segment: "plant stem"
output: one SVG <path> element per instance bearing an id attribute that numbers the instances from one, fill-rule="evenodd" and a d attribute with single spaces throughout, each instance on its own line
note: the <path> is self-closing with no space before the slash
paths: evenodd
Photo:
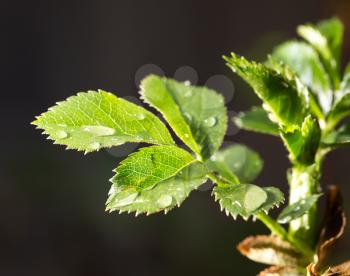
<path id="1" fill-rule="evenodd" d="M 312 249 L 306 244 L 305 243 L 289 234 L 285 229 L 272 218 L 263 212 L 259 212 L 261 213 L 255 214 L 256 218 L 260 220 L 272 233 L 281 239 L 288 242 L 295 248 L 300 252 L 307 258 L 311 260 L 314 253 Z M 219 186 L 224 187 L 226 187 L 231 184 L 229 184 L 222 180 L 214 174 L 212 173 L 208 173 L 207 176 L 215 183 Z"/>
<path id="2" fill-rule="evenodd" d="M 272 233 L 277 236 L 281 239 L 284 240 L 288 240 L 288 234 L 286 230 L 273 219 L 269 216 L 262 212 L 256 215 L 256 218 L 260 220 L 267 228 L 269 228 Z"/>
<path id="3" fill-rule="evenodd" d="M 290 191 L 289 204 L 292 204 L 314 194 L 319 192 L 320 187 L 319 182 L 321 174 L 321 168 L 326 151 L 319 150 L 316 155 L 314 164 L 310 165 L 294 165 L 289 172 L 288 178 L 290 186 Z M 314 248 L 317 241 L 317 223 L 318 219 L 317 208 L 317 203 L 315 203 L 305 215 L 290 222 L 289 227 L 289 235 L 295 238 L 303 241 L 309 245 L 309 247 Z"/>
<path id="4" fill-rule="evenodd" d="M 315 164 L 308 166 L 296 166 L 291 169 L 289 177 L 290 191 L 289 204 L 292 204 L 312 195 L 317 192 L 319 175 L 317 172 Z M 309 246 L 314 247 L 316 240 L 317 208 L 316 204 L 311 207 L 305 215 L 290 222 L 289 229 L 289 234 L 294 237 L 299 239 L 305 241 Z"/>
<path id="5" fill-rule="evenodd" d="M 284 228 L 273 219 L 269 216 L 262 212 L 256 215 L 256 218 L 260 220 L 267 228 L 269 228 L 272 233 L 281 239 L 288 242 L 300 252 L 307 258 L 311 260 L 314 254 L 313 250 L 306 244 L 304 242 L 289 234 L 287 232 Z"/>

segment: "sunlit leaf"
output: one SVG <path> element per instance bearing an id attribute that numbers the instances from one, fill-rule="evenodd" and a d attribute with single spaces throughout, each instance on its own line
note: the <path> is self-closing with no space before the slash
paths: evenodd
<path id="1" fill-rule="evenodd" d="M 231 215 L 234 219 L 239 215 L 246 219 L 253 215 L 263 211 L 268 212 L 268 207 L 272 208 L 273 207 L 280 204 L 284 200 L 282 192 L 276 193 L 273 192 L 279 191 L 277 188 L 271 189 L 271 187 L 263 188 L 255 185 L 249 184 L 239 184 L 237 185 L 232 185 L 225 187 L 216 186 L 213 191 L 214 192 L 215 200 L 218 200 L 222 210 L 224 210 L 227 215 Z M 275 194 L 270 195 L 271 192 Z"/>
<path id="2" fill-rule="evenodd" d="M 319 22 L 317 26 L 320 31 L 325 38 L 327 39 L 327 43 L 332 53 L 338 64 L 339 64 L 343 39 L 344 27 L 342 23 L 338 18 L 335 17 L 330 19 L 324 20 Z"/>
<path id="3" fill-rule="evenodd" d="M 113 184 L 109 194 L 110 194 L 107 204 L 107 210 L 112 211 L 118 210 L 121 212 L 127 211 L 128 212 L 145 213 L 150 214 L 164 210 L 166 212 L 182 202 L 189 194 L 192 190 L 196 188 L 206 181 L 206 175 L 207 171 L 203 165 L 195 160 L 190 154 L 183 150 L 174 146 L 154 146 L 146 148 L 142 148 L 138 152 L 131 154 L 128 158 L 121 162 L 120 166 L 116 169 L 116 175 L 110 180 Z"/>
<path id="4" fill-rule="evenodd" d="M 337 98 L 331 111 L 328 116 L 329 122 L 333 125 L 335 125 L 341 120 L 347 116 L 350 115 L 350 93 L 347 93 L 341 96 L 342 97 Z"/>
<path id="5" fill-rule="evenodd" d="M 201 163 L 197 162 L 191 164 L 172 177 L 162 181 L 155 185 L 152 189 L 148 189 L 137 192 L 133 189 L 120 190 L 114 183 L 109 193 L 109 198 L 107 202 L 107 209 L 111 212 L 117 210 L 121 213 L 124 212 L 135 212 L 136 214 L 145 213 L 147 215 L 162 211 L 166 213 L 173 208 L 180 205 L 189 195 L 193 191 L 207 181 L 205 168 Z"/>
<path id="6" fill-rule="evenodd" d="M 333 85 L 336 90 L 339 85 L 339 60 L 343 34 L 343 27 L 341 22 L 338 19 L 335 18 L 331 19 L 322 21 L 316 26 L 312 24 L 308 24 L 299 26 L 297 30 L 300 36 L 310 43 L 319 53 L 325 66 L 333 81 Z"/>
<path id="7" fill-rule="evenodd" d="M 227 117 L 223 97 L 213 90 L 203 87 L 197 87 L 177 82 L 173 80 L 152 75 L 142 81 L 141 86 L 141 94 L 143 99 L 162 113 L 164 117 L 182 141 L 203 159 L 207 159 L 220 147 L 227 128 Z"/>
<path id="8" fill-rule="evenodd" d="M 227 180 L 234 184 L 238 183 L 237 178 L 238 176 L 239 182 L 245 183 L 249 183 L 253 181 L 258 175 L 261 171 L 263 167 L 263 162 L 259 155 L 254 151 L 243 145 L 236 144 L 225 148 L 217 152 L 213 155 L 211 159 L 206 162 L 209 168 L 218 173 Z"/>
<path id="9" fill-rule="evenodd" d="M 341 146 L 350 145 L 350 123 L 346 123 L 339 128 L 331 132 L 322 139 L 322 145 L 328 147 L 336 147 Z"/>
<path id="10" fill-rule="evenodd" d="M 335 125 L 341 120 L 347 116 L 350 115 L 350 63 L 349 63 L 346 68 L 344 72 L 344 75 L 341 83 L 340 84 L 340 88 L 336 93 L 334 102 L 332 110 L 328 117 L 328 120 L 330 124 Z"/>
<path id="11" fill-rule="evenodd" d="M 296 72 L 299 77 L 314 93 L 318 99 L 325 113 L 328 113 L 332 104 L 332 95 L 333 95 L 331 82 L 327 73 L 321 61 L 317 52 L 309 45 L 303 42 L 289 41 L 275 48 L 272 54 L 273 59 L 281 61 L 290 66 L 290 68 Z"/>
<path id="12" fill-rule="evenodd" d="M 254 90 L 257 95 L 263 100 L 266 107 L 273 113 L 276 120 L 286 131 L 290 131 L 301 125 L 308 110 L 308 91 L 294 75 L 290 74 L 287 68 L 283 68 L 279 72 L 264 65 L 259 63 L 249 61 L 232 53 L 232 57 L 224 57 L 228 66 L 248 83 Z"/>
<path id="13" fill-rule="evenodd" d="M 267 213 L 272 209 L 276 207 L 278 208 L 280 204 L 282 204 L 284 201 L 284 195 L 278 188 L 274 187 L 264 187 L 263 189 L 267 194 L 267 198 L 265 202 L 260 206 L 258 210 L 259 212 L 263 211 Z"/>
<path id="14" fill-rule="evenodd" d="M 238 116 L 232 118 L 235 123 L 239 128 L 251 131 L 278 136 L 279 132 L 278 125 L 270 120 L 269 116 L 267 111 L 260 107 L 253 107 L 251 110 L 239 113 Z"/>
<path id="15" fill-rule="evenodd" d="M 340 87 L 338 91 L 336 91 L 334 103 L 334 106 L 338 105 L 342 100 L 342 98 L 349 94 L 350 94 L 350 63 L 348 63 L 345 69 L 343 78 L 340 84 Z M 348 115 L 350 112 L 350 110 L 348 114 L 347 112 Z M 340 120 L 342 118 L 341 116 Z M 335 109 L 337 108 L 336 106 Z M 348 106 L 349 108 L 349 105 Z"/>
<path id="16" fill-rule="evenodd" d="M 54 140 L 56 144 L 66 145 L 70 149 L 75 149 L 87 152 L 99 150 L 100 148 L 120 145 L 129 142 L 145 142 L 153 144 L 172 144 L 174 143 L 169 132 L 162 122 L 155 115 L 141 107 L 136 105 L 105 91 L 99 90 L 99 92 L 90 91 L 86 93 L 80 93 L 76 96 L 69 97 L 66 101 L 58 103 L 48 111 L 37 117 L 37 120 L 32 123 L 42 130 L 43 128 L 45 134 L 48 134 L 50 139 Z"/>
<path id="17" fill-rule="evenodd" d="M 314 161 L 315 155 L 318 148 L 321 136 L 321 131 L 317 120 L 310 115 L 305 118 L 301 128 L 297 128 L 291 132 L 281 132 L 283 140 L 291 155 L 293 161 L 305 164 L 312 164 Z"/>
<path id="18" fill-rule="evenodd" d="M 175 146 L 152 146 L 142 148 L 138 151 L 131 154 L 119 164 L 119 165 L 115 170 L 115 175 L 111 180 L 117 187 L 121 187 L 122 189 L 133 188 L 138 191 L 151 188 L 159 182 L 173 176 L 185 167 L 196 161 L 193 156 L 186 151 Z"/>

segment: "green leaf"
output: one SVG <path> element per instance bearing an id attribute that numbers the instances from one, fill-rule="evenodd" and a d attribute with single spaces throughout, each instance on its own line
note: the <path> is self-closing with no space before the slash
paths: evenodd
<path id="1" fill-rule="evenodd" d="M 223 97 L 213 90 L 203 87 L 195 87 L 169 79 L 151 75 L 142 81 L 141 86 L 143 99 L 162 113 L 164 117 L 180 139 L 199 156 L 204 160 L 210 157 L 221 145 L 227 128 L 227 117 Z"/>
<path id="2" fill-rule="evenodd" d="M 119 164 L 120 165 L 115 169 L 116 175 L 111 180 L 116 186 L 125 189 L 132 188 L 137 191 L 141 191 L 146 189 L 150 189 L 159 182 L 173 176 L 185 167 L 197 160 L 192 155 L 186 151 L 175 146 L 167 146 L 154 146 L 142 148 L 138 151 L 131 154 Z"/>
<path id="3" fill-rule="evenodd" d="M 311 89 L 318 98 L 324 112 L 328 113 L 332 104 L 332 95 L 333 95 L 331 83 L 328 75 L 316 51 L 309 45 L 303 42 L 289 41 L 275 48 L 272 54 L 273 59 L 280 61 L 288 65 L 291 69 L 295 71 L 304 84 L 311 88 Z"/>
<path id="4" fill-rule="evenodd" d="M 224 57 L 229 67 L 240 76 L 253 88 L 255 92 L 264 102 L 269 111 L 273 113 L 277 121 L 286 131 L 290 131 L 294 129 L 303 122 L 303 121 L 308 109 L 308 92 L 306 88 L 302 86 L 301 82 L 286 68 L 282 68 L 279 72 L 259 63 L 251 62 L 232 53 L 232 57 Z"/>
<path id="5" fill-rule="evenodd" d="M 113 211 L 115 210 L 142 213 L 153 213 L 163 210 L 166 212 L 183 201 L 193 189 L 205 182 L 207 169 L 186 151 L 175 146 L 169 146 L 163 145 L 143 148 L 132 154 L 122 161 L 115 171 L 116 175 L 110 180 L 113 184 L 110 192 L 110 196 L 107 202 L 107 210 Z"/>
<path id="6" fill-rule="evenodd" d="M 280 204 L 283 200 L 283 194 L 276 188 L 261 188 L 258 186 L 250 184 L 240 184 L 236 185 L 228 186 L 226 187 L 216 186 L 213 191 L 214 192 L 215 200 L 218 200 L 222 210 L 225 210 L 226 215 L 230 215 L 235 219 L 239 215 L 246 219 L 247 219 L 251 216 L 263 211 L 267 212 L 269 207 L 271 208 Z M 276 200 L 273 202 L 269 200 Z"/>
<path id="7" fill-rule="evenodd" d="M 332 53 L 338 64 L 340 63 L 341 50 L 342 46 L 343 40 L 344 27 L 342 23 L 338 18 L 334 17 L 334 18 L 329 19 L 319 22 L 318 27 L 323 36 L 327 39 L 327 43 Z"/>
<path id="8" fill-rule="evenodd" d="M 298 201 L 288 206 L 282 210 L 277 219 L 278 223 L 283 224 L 288 223 L 293 220 L 302 216 L 307 213 L 310 208 L 312 208 L 317 201 L 321 194 L 315 194 L 303 199 Z"/>
<path id="9" fill-rule="evenodd" d="M 332 147 L 345 146 L 350 145 L 350 123 L 346 123 L 336 130 L 333 131 L 327 135 L 322 139 L 322 145 L 325 147 Z"/>
<path id="10" fill-rule="evenodd" d="M 328 120 L 330 125 L 335 125 L 341 120 L 346 117 L 350 114 L 350 93 L 347 93 L 335 101 L 334 105 L 331 111 L 328 116 Z"/>
<path id="11" fill-rule="evenodd" d="M 304 164 L 310 164 L 314 162 L 314 158 L 319 145 L 320 140 L 321 136 L 321 131 L 317 120 L 310 115 L 305 118 L 301 128 L 296 129 L 292 132 L 282 132 L 282 138 L 287 148 L 291 155 L 291 159 L 296 162 Z"/>
<path id="12" fill-rule="evenodd" d="M 336 92 L 333 108 L 328 117 L 330 125 L 335 125 L 342 119 L 350 114 L 350 63 L 349 63 L 346 68 L 345 70 L 343 79 L 340 85 L 340 90 Z"/>
<path id="13" fill-rule="evenodd" d="M 267 195 L 267 200 L 260 206 L 259 211 L 259 212 L 263 211 L 267 213 L 269 210 L 275 207 L 279 207 L 280 204 L 284 202 L 284 196 L 283 194 L 278 188 L 274 187 L 265 187 L 263 188 Z"/>
<path id="14" fill-rule="evenodd" d="M 334 18 L 333 19 L 321 21 L 317 26 L 310 24 L 303 25 L 299 26 L 297 30 L 300 36 L 310 43 L 320 54 L 323 62 L 333 81 L 333 85 L 336 90 L 339 84 L 339 66 L 340 50 L 342 42 L 343 32 L 343 27 L 341 23 L 338 19 Z"/>
<path id="15" fill-rule="evenodd" d="M 345 68 L 344 75 L 345 76 L 349 76 L 350 74 L 350 63 L 349 61 Z"/>
<path id="16" fill-rule="evenodd" d="M 345 70 L 343 79 L 340 85 L 340 91 L 342 95 L 349 93 L 350 93 L 350 63 L 349 63 L 346 68 Z"/>
<path id="17" fill-rule="evenodd" d="M 279 132 L 278 125 L 272 122 L 269 118 L 268 114 L 263 108 L 259 107 L 252 107 L 250 111 L 240 112 L 237 117 L 234 117 L 233 120 L 235 123 L 239 128 L 251 131 L 278 136 Z"/>
<path id="18" fill-rule="evenodd" d="M 54 140 L 56 144 L 66 145 L 68 149 L 76 149 L 82 151 L 89 152 L 99 150 L 100 148 L 120 145 L 129 142 L 145 142 L 155 144 L 175 144 L 169 132 L 162 122 L 154 115 L 143 108 L 118 97 L 105 91 L 99 90 L 98 92 L 90 91 L 86 93 L 82 92 L 75 96 L 69 97 L 66 101 L 58 103 L 48 111 L 37 117 L 37 120 L 32 123 L 42 130 L 43 128 L 45 134 L 48 134 L 50 139 Z"/>
<path id="19" fill-rule="evenodd" d="M 111 212 L 119 209 L 119 213 L 126 212 L 136 212 L 136 215 L 143 213 L 150 214 L 162 211 L 166 213 L 173 208 L 180 205 L 189 195 L 191 191 L 196 189 L 207 180 L 206 175 L 207 171 L 201 163 L 195 162 L 182 169 L 181 171 L 174 176 L 165 180 L 161 181 L 152 188 L 139 191 L 133 187 L 123 189 L 116 183 L 113 184 L 110 191 L 106 209 Z"/>
<path id="20" fill-rule="evenodd" d="M 254 151 L 243 145 L 236 144 L 228 147 L 215 153 L 206 163 L 208 168 L 218 173 L 225 179 L 230 182 L 234 184 L 238 184 L 240 182 L 245 183 L 249 183 L 253 181 L 258 176 L 261 171 L 263 167 L 263 162 L 259 155 Z M 238 177 L 239 181 L 236 181 Z"/>

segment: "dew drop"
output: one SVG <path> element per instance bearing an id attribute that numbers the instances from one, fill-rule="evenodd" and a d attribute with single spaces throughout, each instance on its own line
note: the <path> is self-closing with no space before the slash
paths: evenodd
<path id="1" fill-rule="evenodd" d="M 276 116 L 272 113 L 268 113 L 268 115 L 269 119 L 273 122 L 278 123 L 278 120 Z"/>
<path id="2" fill-rule="evenodd" d="M 141 113 L 137 114 L 135 114 L 136 118 L 139 120 L 144 120 L 146 118 L 145 114 Z"/>
<path id="3" fill-rule="evenodd" d="M 173 200 L 172 196 L 168 195 L 162 195 L 157 201 L 157 205 L 161 208 L 165 208 L 170 206 L 171 205 Z"/>
<path id="4" fill-rule="evenodd" d="M 68 136 L 67 132 L 66 132 L 63 130 L 58 130 L 55 134 L 55 138 L 59 140 L 62 139 L 67 138 Z"/>
<path id="5" fill-rule="evenodd" d="M 96 136 L 109 136 L 114 134 L 115 133 L 115 129 L 103 126 L 86 126 L 82 128 L 84 129 L 83 130 Z"/>
<path id="6" fill-rule="evenodd" d="M 100 143 L 96 142 L 94 142 L 90 144 L 89 147 L 91 150 L 98 150 L 100 147 Z"/>
<path id="7" fill-rule="evenodd" d="M 205 118 L 204 123 L 207 127 L 211 127 L 215 126 L 216 122 L 217 124 L 217 119 L 214 117 L 210 117 L 206 119 Z"/>
<path id="8" fill-rule="evenodd" d="M 133 203 L 134 203 L 135 200 L 138 195 L 138 193 L 133 193 L 126 197 L 119 200 L 118 201 L 115 206 L 116 207 L 121 207 L 129 205 Z"/>

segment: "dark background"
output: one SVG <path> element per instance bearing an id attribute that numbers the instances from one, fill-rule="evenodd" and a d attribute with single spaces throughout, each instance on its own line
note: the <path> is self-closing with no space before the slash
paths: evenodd
<path id="1" fill-rule="evenodd" d="M 257 101 L 250 89 L 226 68 L 221 58 L 222 54 L 234 51 L 252 58 L 262 60 L 275 44 L 295 36 L 295 26 L 301 23 L 323 19 L 333 15 L 339 15 L 350 31 L 350 2 L 345 0 L 242 1 L 87 1 L 13 1 L 0 2 L 1 125 L 0 131 L 0 275 L 9 276 L 54 276 L 139 275 L 252 275 L 265 266 L 250 262 L 235 250 L 235 245 L 247 235 L 267 232 L 260 223 L 244 222 L 239 218 L 236 222 L 222 214 L 208 191 L 196 191 L 182 206 L 166 215 L 140 216 L 108 214 L 103 211 L 112 171 L 121 159 L 104 150 L 87 156 L 55 146 L 29 124 L 39 114 L 57 101 L 62 100 L 78 91 L 100 88 L 114 92 L 120 96 L 138 96 L 134 80 L 136 71 L 144 64 L 156 64 L 169 76 L 173 76 L 177 68 L 186 65 L 193 67 L 199 75 L 199 84 L 204 84 L 209 77 L 218 74 L 227 75 L 235 84 L 235 96 L 227 108 L 235 112 L 246 109 Z M 277 139 L 241 131 L 235 135 L 227 137 L 227 141 L 244 142 L 260 152 L 265 161 L 265 168 L 257 182 L 262 185 L 276 185 L 287 191 L 285 172 L 289 165 L 284 148 Z M 340 184 L 347 199 L 350 191 L 349 148 L 331 154 L 325 162 L 323 184 Z M 348 227 L 344 238 L 338 247 L 336 259 L 342 260 L 350 256 L 350 231 Z M 349 32 L 344 47 L 344 63 L 350 57 Z M 350 204 L 348 200 L 344 202 L 350 214 Z"/>

